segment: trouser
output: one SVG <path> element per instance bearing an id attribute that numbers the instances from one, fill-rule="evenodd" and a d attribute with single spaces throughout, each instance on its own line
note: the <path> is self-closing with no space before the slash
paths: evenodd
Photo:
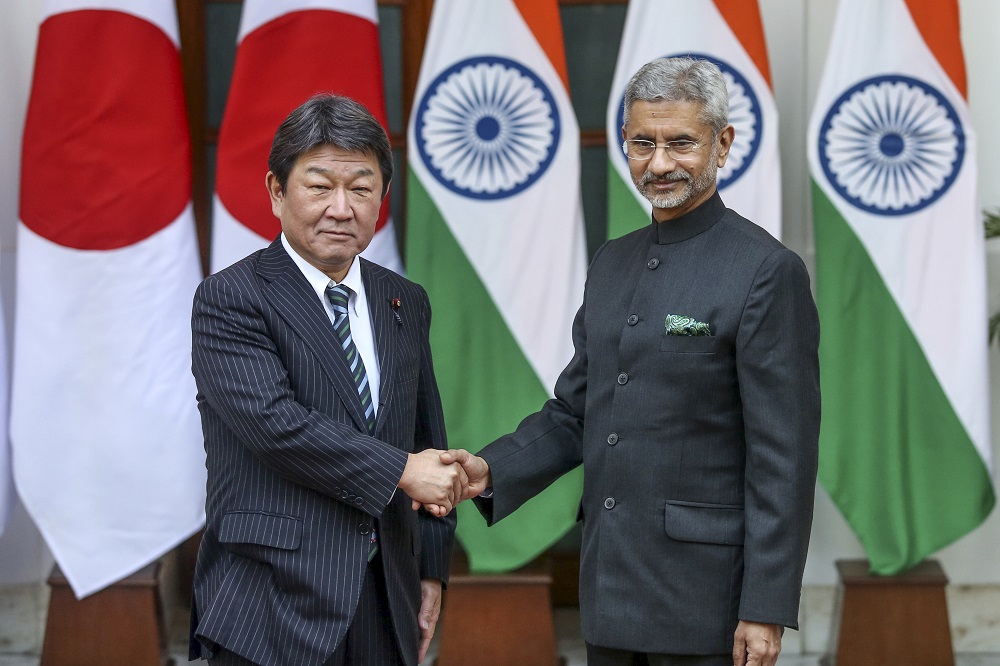
<path id="1" fill-rule="evenodd" d="M 344 638 L 323 666 L 403 666 L 389 608 L 381 554 L 377 554 L 367 567 L 357 610 Z M 209 666 L 257 666 L 255 662 L 221 648 L 209 661 Z"/>
<path id="2" fill-rule="evenodd" d="M 732 654 L 712 655 L 697 655 L 693 656 L 681 655 L 644 653 L 600 647 L 586 643 L 588 666 L 733 666 Z"/>

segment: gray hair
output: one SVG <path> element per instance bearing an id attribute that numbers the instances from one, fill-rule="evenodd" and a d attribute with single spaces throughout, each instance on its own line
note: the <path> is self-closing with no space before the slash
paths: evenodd
<path id="1" fill-rule="evenodd" d="M 286 188 L 290 172 L 301 155 L 320 146 L 329 145 L 348 151 L 358 151 L 375 157 L 383 178 L 382 197 L 386 195 L 393 173 L 393 164 L 390 143 L 385 131 L 371 113 L 362 105 L 347 97 L 325 93 L 312 97 L 289 114 L 275 133 L 268 160 L 268 166 L 283 190 Z"/>
<path id="2" fill-rule="evenodd" d="M 630 80 L 626 88 L 624 104 L 624 123 L 628 123 L 631 107 L 636 100 L 653 101 L 691 101 L 702 104 L 700 120 L 713 128 L 713 134 L 718 134 L 728 123 L 729 96 L 721 71 L 715 64 L 707 60 L 688 57 L 654 59 L 639 69 Z"/>

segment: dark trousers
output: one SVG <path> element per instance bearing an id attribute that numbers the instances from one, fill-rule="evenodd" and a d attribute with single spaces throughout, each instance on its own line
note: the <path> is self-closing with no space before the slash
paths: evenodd
<path id="1" fill-rule="evenodd" d="M 405 666 L 400 653 L 388 606 L 388 598 L 380 554 L 376 556 L 367 568 L 356 613 L 344 638 L 323 666 Z M 225 649 L 220 649 L 209 661 L 209 666 L 257 666 L 256 663 Z"/>
<path id="2" fill-rule="evenodd" d="M 601 647 L 587 643 L 587 666 L 733 666 L 732 654 L 714 655 L 697 655 L 693 656 L 681 655 L 642 653 Z"/>

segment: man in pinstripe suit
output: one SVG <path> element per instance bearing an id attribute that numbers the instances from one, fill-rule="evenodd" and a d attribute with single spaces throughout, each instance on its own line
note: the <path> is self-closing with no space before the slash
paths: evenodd
<path id="1" fill-rule="evenodd" d="M 450 510 L 468 484 L 461 466 L 441 463 L 438 450 L 446 448 L 443 419 L 428 343 L 430 308 L 424 289 L 357 256 L 369 243 L 392 175 L 391 151 L 384 130 L 364 107 L 346 98 L 321 94 L 292 112 L 275 133 L 266 180 L 274 214 L 281 220 L 282 234 L 273 244 L 205 280 L 196 293 L 193 312 L 193 361 L 207 454 L 207 523 L 197 562 L 192 613 L 191 658 L 209 658 L 212 665 L 246 664 L 311 666 L 351 664 L 415 664 L 423 657 L 437 621 L 442 584 L 448 575 L 455 522 Z"/>

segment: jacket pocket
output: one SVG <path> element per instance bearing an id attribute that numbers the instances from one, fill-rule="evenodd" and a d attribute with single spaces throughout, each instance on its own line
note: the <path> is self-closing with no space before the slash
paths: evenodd
<path id="1" fill-rule="evenodd" d="M 663 352 L 684 353 L 692 353 L 707 354 L 714 353 L 718 350 L 721 343 L 721 338 L 714 336 L 695 336 L 673 335 L 663 334 L 660 338 L 659 350 Z"/>
<path id="2" fill-rule="evenodd" d="M 294 550 L 300 547 L 303 529 L 301 520 L 295 517 L 262 512 L 242 511 L 231 511 L 223 516 L 219 533 L 219 542 L 229 544 L 252 544 L 288 550 Z"/>
<path id="3" fill-rule="evenodd" d="M 671 538 L 678 541 L 724 545 L 742 545 L 744 541 L 744 507 L 737 505 L 723 505 L 675 501 L 668 501 L 665 506 L 665 532 Z"/>

